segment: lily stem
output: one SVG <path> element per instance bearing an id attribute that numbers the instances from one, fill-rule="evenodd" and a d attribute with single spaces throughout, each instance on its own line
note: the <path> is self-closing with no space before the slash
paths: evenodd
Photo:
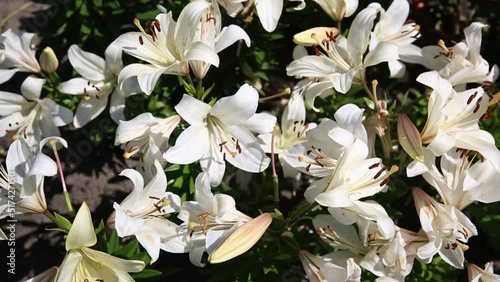
<path id="1" fill-rule="evenodd" d="M 271 150 L 271 160 L 272 174 L 273 180 L 274 200 L 275 208 L 278 209 L 279 207 L 279 180 L 276 172 L 275 153 L 275 137 L 279 130 L 279 126 L 275 125 L 272 136 L 271 145 L 272 143 Z"/>
<path id="2" fill-rule="evenodd" d="M 59 220 L 57 220 L 55 216 L 48 210 L 45 210 L 44 213 L 44 215 L 48 217 L 52 222 L 56 224 L 58 228 L 65 230 L 67 230 L 66 227 L 65 227 L 61 224 Z"/>
<path id="3" fill-rule="evenodd" d="M 368 95 L 371 100 L 375 103 L 377 102 L 375 101 L 377 101 L 372 92 L 369 88 L 367 84 L 368 83 L 363 83 L 363 86 L 365 91 Z"/>
<path id="4" fill-rule="evenodd" d="M 64 197 L 66 205 L 68 209 L 69 214 L 73 217 L 75 215 L 74 211 L 69 194 L 67 190 L 67 185 L 66 187 L 65 179 L 62 167 L 58 153 L 56 146 L 56 140 L 52 140 L 48 142 L 51 144 L 56 160 L 59 171 L 60 174 Z"/>

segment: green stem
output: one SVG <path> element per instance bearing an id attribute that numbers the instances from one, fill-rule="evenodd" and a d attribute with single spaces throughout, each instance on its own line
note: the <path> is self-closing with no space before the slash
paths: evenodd
<path id="1" fill-rule="evenodd" d="M 313 208 L 317 206 L 317 205 L 314 201 L 313 203 L 309 203 L 306 205 L 301 206 L 300 213 L 299 211 L 293 218 L 289 218 L 289 227 L 291 227 L 301 220 L 303 216 L 310 212 Z"/>
<path id="2" fill-rule="evenodd" d="M 58 220 L 56 218 L 49 210 L 45 210 L 44 212 L 44 216 L 45 214 L 52 222 L 56 224 L 58 228 L 65 230 L 66 230 L 66 227 L 62 226 Z"/>
<path id="3" fill-rule="evenodd" d="M 373 94 L 367 85 L 367 83 L 363 83 L 363 86 L 365 91 L 368 95 L 371 100 L 372 100 L 375 104 L 377 100 L 376 99 L 373 95 Z"/>
<path id="4" fill-rule="evenodd" d="M 203 98 L 204 95 L 203 90 L 202 92 L 203 86 L 203 81 L 202 79 L 198 79 L 197 82 L 196 92 L 199 100 L 203 100 L 204 96 Z"/>
<path id="5" fill-rule="evenodd" d="M 62 187 L 66 205 L 68 209 L 69 214 L 73 217 L 75 215 L 74 211 L 67 188 L 65 181 L 65 180 L 62 167 L 55 143 L 58 142 L 55 140 L 48 141 L 51 145 L 55 156 L 61 179 Z"/>
<path id="6" fill-rule="evenodd" d="M 275 137 L 278 132 L 279 128 L 277 125 L 274 128 L 272 135 L 271 146 L 271 162 L 272 172 L 273 182 L 274 198 L 273 198 L 276 210 L 277 209 L 279 209 L 279 180 L 276 172 L 275 153 Z"/>

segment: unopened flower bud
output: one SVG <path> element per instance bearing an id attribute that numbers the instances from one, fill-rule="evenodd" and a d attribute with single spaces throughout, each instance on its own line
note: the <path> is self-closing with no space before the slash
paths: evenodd
<path id="1" fill-rule="evenodd" d="M 408 155 L 419 162 L 423 162 L 424 158 L 424 154 L 422 146 L 422 140 L 419 132 L 407 115 L 401 114 L 398 120 L 397 125 L 397 130 L 398 138 L 399 142 Z"/>
<path id="2" fill-rule="evenodd" d="M 208 261 L 213 264 L 227 261 L 248 251 L 262 236 L 272 222 L 272 213 L 265 213 L 247 222 L 238 228 L 226 238 L 226 240 L 209 256 Z"/>
<path id="3" fill-rule="evenodd" d="M 51 47 L 46 47 L 42 52 L 39 59 L 42 70 L 48 73 L 53 72 L 58 68 L 58 60 L 54 52 Z"/>
<path id="4" fill-rule="evenodd" d="M 299 33 L 295 34 L 293 38 L 294 43 L 304 46 L 309 46 L 318 45 L 325 41 L 331 40 L 338 35 L 339 31 L 336 27 L 317 27 L 316 28 L 312 28 Z"/>

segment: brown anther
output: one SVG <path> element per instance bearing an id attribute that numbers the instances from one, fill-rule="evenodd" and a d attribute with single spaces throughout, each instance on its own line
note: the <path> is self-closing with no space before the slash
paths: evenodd
<path id="1" fill-rule="evenodd" d="M 329 39 L 335 43 L 336 41 L 336 39 L 334 35 L 333 31 L 327 32 L 329 31 L 326 31 L 326 35 Z"/>
<path id="2" fill-rule="evenodd" d="M 139 35 L 139 42 L 142 46 L 144 43 L 143 39 L 141 35 Z"/>
<path id="3" fill-rule="evenodd" d="M 307 150 L 306 153 L 307 155 L 311 154 L 312 150 Z"/>
<path id="4" fill-rule="evenodd" d="M 390 182 L 390 178 L 389 177 L 385 179 L 380 183 L 380 185 L 381 187 L 385 185 Z"/>
<path id="5" fill-rule="evenodd" d="M 369 165 L 369 169 L 372 169 L 377 167 L 381 164 L 380 163 L 376 163 L 374 164 L 370 166 Z"/>
<path id="6" fill-rule="evenodd" d="M 445 247 L 443 248 L 447 249 L 450 249 L 450 244 L 447 243 Z"/>
<path id="7" fill-rule="evenodd" d="M 481 102 L 483 98 L 482 95 L 481 98 L 480 96 L 476 102 L 476 105 L 479 105 Z"/>
<path id="8" fill-rule="evenodd" d="M 226 153 L 224 151 L 223 156 L 223 160 L 226 161 Z"/>
<path id="9" fill-rule="evenodd" d="M 476 106 L 473 111 L 473 113 L 477 113 L 478 112 L 480 108 L 480 104 L 476 104 Z"/>
<path id="10" fill-rule="evenodd" d="M 456 229 L 458 230 L 456 231 L 460 233 L 465 237 L 463 238 L 468 239 L 467 233 L 464 229 L 464 231 Z"/>
<path id="11" fill-rule="evenodd" d="M 87 85 L 90 86 L 90 81 L 89 82 L 88 80 Z"/>
<path id="12" fill-rule="evenodd" d="M 379 171 L 380 172 L 376 172 L 378 173 L 374 176 L 374 179 L 376 179 L 381 176 L 382 173 L 387 169 L 386 167 L 382 167 Z"/>
<path id="13" fill-rule="evenodd" d="M 316 56 L 320 56 L 320 54 L 321 54 L 319 50 L 316 46 L 312 46 L 314 53 L 315 51 Z"/>
<path id="14" fill-rule="evenodd" d="M 160 23 L 158 19 L 155 19 L 154 21 L 154 25 L 158 31 L 159 32 L 161 32 L 161 28 Z"/>
<path id="15" fill-rule="evenodd" d="M 216 24 L 216 18 L 214 17 L 209 17 L 208 19 L 207 17 L 207 22 L 212 20 L 214 23 L 215 26 Z"/>
<path id="16" fill-rule="evenodd" d="M 489 119 L 492 115 L 492 111 L 490 107 L 488 107 L 486 112 L 481 116 L 480 120 Z"/>
<path id="17" fill-rule="evenodd" d="M 477 91 L 469 97 L 467 103 L 468 106 L 476 96 L 477 95 Z"/>
<path id="18" fill-rule="evenodd" d="M 308 164 L 306 167 L 306 171 L 309 172 L 311 165 L 312 164 Z"/>

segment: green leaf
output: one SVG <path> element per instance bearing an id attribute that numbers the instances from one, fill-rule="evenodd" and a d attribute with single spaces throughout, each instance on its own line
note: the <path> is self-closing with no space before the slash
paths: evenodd
<path id="1" fill-rule="evenodd" d="M 282 218 L 283 218 L 283 214 L 277 209 L 275 207 L 274 212 L 275 214 Z"/>
<path id="2" fill-rule="evenodd" d="M 165 173 L 166 172 L 176 171 L 180 169 L 180 165 L 176 164 L 170 164 L 172 165 L 168 165 L 165 169 Z"/>
<path id="3" fill-rule="evenodd" d="M 138 241 L 134 239 L 126 245 L 119 249 L 115 254 L 117 256 L 125 257 L 128 258 L 133 256 L 138 250 Z"/>
<path id="4" fill-rule="evenodd" d="M 94 5 L 97 7 L 101 7 L 102 5 L 102 0 L 93 0 Z"/>
<path id="5" fill-rule="evenodd" d="M 366 104 L 370 109 L 375 110 L 375 104 L 372 100 L 365 97 L 363 97 L 364 100 Z"/>
<path id="6" fill-rule="evenodd" d="M 56 212 L 54 212 L 54 215 L 60 226 L 64 226 L 62 227 L 66 228 L 66 231 L 69 231 L 72 225 L 72 224 L 69 220 L 64 217 L 60 215 Z"/>
<path id="7" fill-rule="evenodd" d="M 113 230 L 106 245 L 107 245 L 107 249 L 108 253 L 112 254 L 116 252 L 119 246 L 119 238 L 117 234 L 116 230 Z"/>

